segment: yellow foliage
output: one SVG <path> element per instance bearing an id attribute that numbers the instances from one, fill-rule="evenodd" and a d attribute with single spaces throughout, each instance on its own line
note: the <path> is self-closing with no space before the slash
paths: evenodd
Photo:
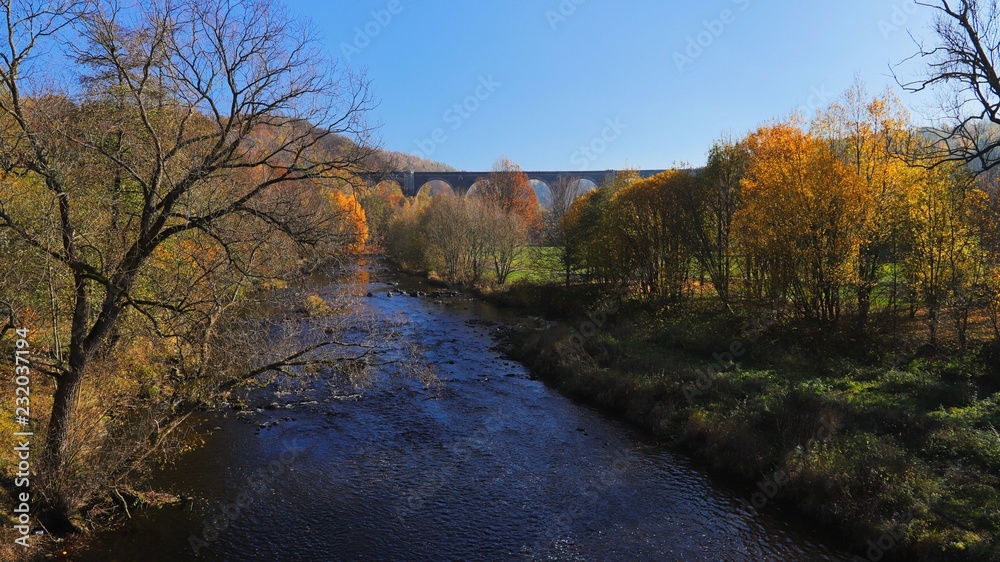
<path id="1" fill-rule="evenodd" d="M 304 305 L 309 316 L 316 317 L 326 316 L 330 314 L 331 309 L 328 303 L 320 296 L 316 294 L 312 294 L 306 297 Z"/>
<path id="2" fill-rule="evenodd" d="M 688 226 L 684 223 L 681 200 L 692 193 L 696 178 L 693 172 L 686 170 L 672 170 L 647 179 L 635 180 L 615 193 L 602 217 L 601 226 L 609 259 L 613 270 L 636 278 L 638 293 L 648 296 L 663 296 L 675 299 L 680 297 L 687 277 L 690 255 L 684 240 L 684 231 Z"/>

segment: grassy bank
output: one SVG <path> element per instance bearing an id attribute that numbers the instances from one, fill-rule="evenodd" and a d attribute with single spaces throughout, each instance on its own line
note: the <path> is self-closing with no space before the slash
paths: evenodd
<path id="1" fill-rule="evenodd" d="M 496 302 L 563 317 L 546 329 L 515 332 L 511 337 L 510 352 L 567 395 L 604 409 L 663 436 L 669 436 L 719 473 L 735 477 L 751 485 L 745 501 L 761 511 L 778 504 L 793 506 L 823 524 L 837 528 L 860 559 L 1000 560 L 1000 394 L 1000 349 L 986 345 L 962 354 L 933 353 L 918 346 L 888 345 L 885 335 L 847 330 L 835 337 L 811 333 L 807 327 L 778 320 L 772 310 L 747 318 L 711 306 L 656 311 L 600 299 L 593 290 L 517 285 L 490 297 Z M 875 349 L 897 349 L 878 355 Z"/>

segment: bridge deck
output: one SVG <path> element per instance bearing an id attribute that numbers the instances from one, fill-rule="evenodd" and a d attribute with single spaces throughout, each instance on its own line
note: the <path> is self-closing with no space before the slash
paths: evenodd
<path id="1" fill-rule="evenodd" d="M 390 180 L 399 184 L 405 196 L 414 197 L 424 185 L 432 181 L 442 181 L 448 184 L 456 194 L 465 195 L 476 181 L 486 178 L 491 172 L 462 171 L 454 172 L 424 172 L 401 171 L 372 174 L 361 174 L 362 179 L 374 183 Z M 599 185 L 614 177 L 618 171 L 612 170 L 600 171 L 524 171 L 530 180 L 538 180 L 550 185 L 562 179 L 579 180 L 586 179 Z M 638 170 L 640 177 L 648 177 L 661 173 L 666 170 Z"/>

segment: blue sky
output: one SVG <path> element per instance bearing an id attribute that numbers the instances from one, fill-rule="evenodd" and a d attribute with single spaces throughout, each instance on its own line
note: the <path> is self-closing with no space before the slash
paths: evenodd
<path id="1" fill-rule="evenodd" d="M 292 15 L 309 18 L 330 51 L 353 67 L 365 69 L 380 105 L 371 118 L 380 124 L 379 135 L 385 148 L 423 155 L 465 170 L 485 170 L 499 155 L 507 155 L 526 169 L 560 169 L 665 168 L 677 163 L 702 164 L 713 140 L 725 133 L 740 134 L 799 108 L 809 111 L 833 101 L 859 74 L 874 94 L 894 83 L 889 68 L 916 52 L 910 35 L 930 39 L 931 12 L 909 0 L 711 0 L 707 1 L 601 0 L 474 1 L 442 0 L 286 0 Z M 928 99 L 900 93 L 919 121 L 934 110 Z M 921 67 L 912 64 L 902 70 L 904 76 L 916 77 Z"/>

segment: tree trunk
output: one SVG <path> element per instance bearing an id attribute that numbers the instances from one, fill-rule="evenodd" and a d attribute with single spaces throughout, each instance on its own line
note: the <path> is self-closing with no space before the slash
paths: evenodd
<path id="1" fill-rule="evenodd" d="M 67 444 L 77 398 L 83 377 L 83 366 L 69 370 L 57 379 L 48 429 L 43 451 L 43 467 L 49 484 L 50 502 L 44 515 L 54 532 L 65 532 L 79 530 L 72 522 L 76 508 L 72 499 L 67 492 L 73 487 L 66 482 Z"/>
<path id="2" fill-rule="evenodd" d="M 860 286 L 856 288 L 856 293 L 858 308 L 858 323 L 860 328 L 864 330 L 868 327 L 870 310 L 871 308 L 871 296 L 872 292 L 870 288 L 866 286 Z"/>
<path id="3" fill-rule="evenodd" d="M 928 323 L 930 344 L 936 347 L 937 343 L 937 327 L 938 323 L 937 314 L 937 309 L 933 307 L 928 307 Z"/>
<path id="4" fill-rule="evenodd" d="M 47 436 L 44 449 L 46 464 L 49 469 L 60 470 L 65 460 L 64 456 L 65 442 L 72 417 L 76 398 L 82 379 L 82 371 L 72 370 L 63 375 L 58 379 L 54 395 Z"/>

